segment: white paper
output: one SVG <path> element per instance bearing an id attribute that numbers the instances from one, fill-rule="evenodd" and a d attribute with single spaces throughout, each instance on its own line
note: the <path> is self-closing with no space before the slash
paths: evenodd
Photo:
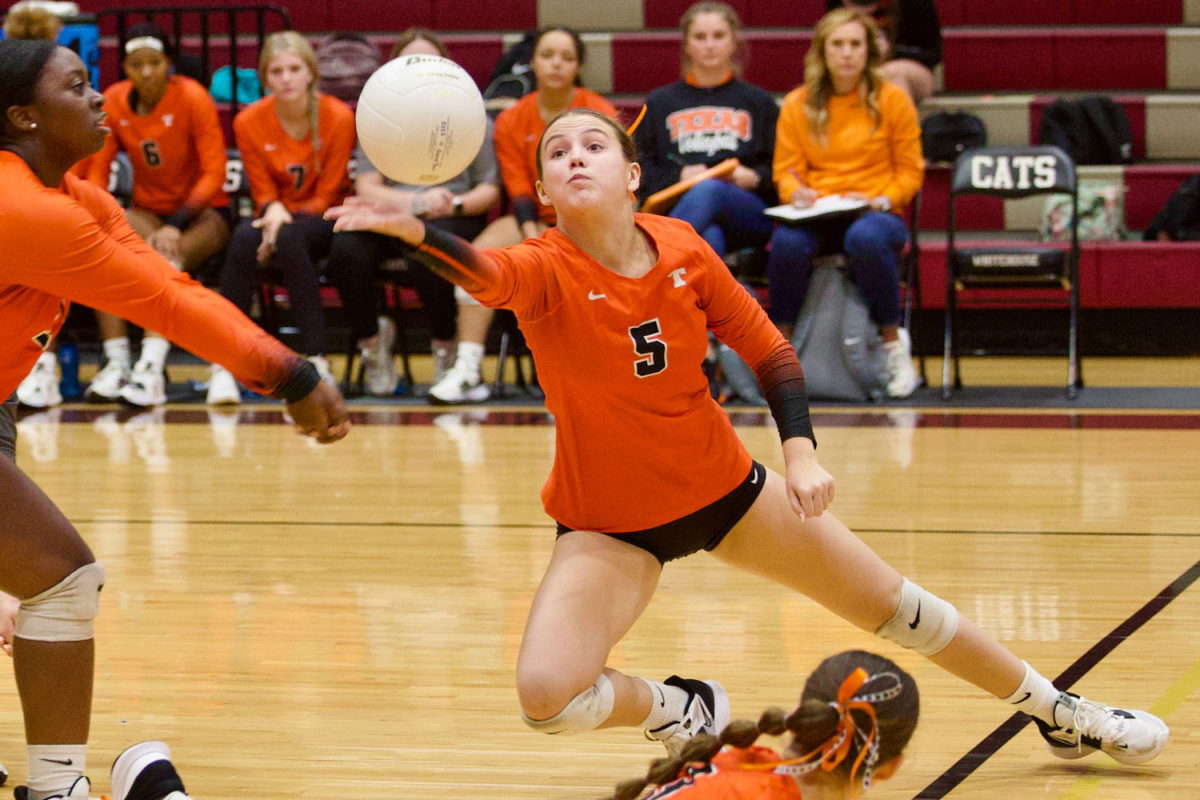
<path id="1" fill-rule="evenodd" d="M 818 198 L 810 207 L 801 208 L 791 204 L 780 205 L 766 209 L 765 214 L 774 218 L 789 221 L 798 221 L 818 218 L 823 216 L 847 213 L 867 208 L 868 204 L 864 200 L 845 197 L 840 195 L 827 195 Z"/>

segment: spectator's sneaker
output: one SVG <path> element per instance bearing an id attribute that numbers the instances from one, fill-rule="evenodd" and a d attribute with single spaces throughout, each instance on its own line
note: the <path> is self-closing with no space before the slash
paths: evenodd
<path id="1" fill-rule="evenodd" d="M 157 741 L 146 741 L 134 745 L 122 752 L 114 762 L 111 772 L 112 800 L 187 800 L 186 790 L 170 759 L 170 749 L 165 743 Z"/>
<path id="2" fill-rule="evenodd" d="M 478 372 L 473 373 L 458 360 L 442 380 L 432 386 L 429 392 L 429 399 L 434 404 L 454 404 L 482 402 L 488 399 L 491 391 Z"/>
<path id="3" fill-rule="evenodd" d="M 90 781 L 82 776 L 76 779 L 68 791 L 64 794 L 47 795 L 43 800 L 90 800 Z M 15 800 L 29 800 L 30 795 L 27 786 L 21 785 L 14 787 L 13 793 Z"/>
<path id="4" fill-rule="evenodd" d="M 7 771 L 1 763 L 0 766 L 0 785 L 2 785 L 7 781 L 8 775 Z"/>
<path id="5" fill-rule="evenodd" d="M 1166 745 L 1170 731 L 1161 719 L 1144 711 L 1113 708 L 1068 692 L 1060 692 L 1053 711 L 1057 726 L 1052 726 L 1039 719 L 1034 719 L 1050 751 L 1059 758 L 1070 759 L 1081 758 L 1099 749 L 1120 763 L 1133 765 L 1145 763 L 1159 754 Z"/>
<path id="6" fill-rule="evenodd" d="M 391 396 L 397 388 L 399 377 L 393 355 L 393 347 L 396 337 L 395 323 L 388 317 L 378 316 L 378 335 L 374 346 L 363 349 L 361 355 L 364 363 L 365 385 L 368 393 L 375 396 Z"/>
<path id="7" fill-rule="evenodd" d="M 456 352 L 454 347 L 449 347 L 441 346 L 432 348 L 433 374 L 430 386 L 434 386 L 441 382 L 453 367 L 456 359 Z"/>
<path id="8" fill-rule="evenodd" d="M 898 340 L 885 343 L 887 369 L 889 377 L 886 392 L 889 397 L 900 399 L 910 397 L 917 387 L 918 377 L 912 358 L 910 334 L 905 328 L 898 328 Z"/>
<path id="9" fill-rule="evenodd" d="M 121 401 L 130 405 L 143 408 L 149 408 L 165 404 L 167 400 L 166 391 L 166 379 L 162 368 L 154 364 L 138 362 L 134 367 L 127 382 L 120 390 L 119 394 Z"/>
<path id="10" fill-rule="evenodd" d="M 645 730 L 645 738 L 662 742 L 671 756 L 677 755 L 689 739 L 704 733 L 718 735 L 730 721 L 730 703 L 724 688 L 715 681 L 703 681 L 672 676 L 663 683 L 683 689 L 689 694 L 682 719 L 653 730 Z"/>
<path id="11" fill-rule="evenodd" d="M 229 371 L 220 365 L 214 364 L 211 369 L 210 378 L 206 395 L 206 405 L 236 405 L 241 403 L 241 395 L 237 381 Z"/>
<path id="12" fill-rule="evenodd" d="M 120 399 L 121 390 L 129 380 L 131 372 L 129 364 L 121 360 L 109 359 L 96 374 L 85 391 L 85 397 L 91 402 L 114 402 Z"/>
<path id="13" fill-rule="evenodd" d="M 308 361 L 313 364 L 316 368 L 322 380 L 334 388 L 338 388 L 338 383 L 333 373 L 329 362 L 324 355 L 309 356 Z"/>
<path id="14" fill-rule="evenodd" d="M 19 385 L 16 393 L 19 404 L 27 407 L 43 409 L 55 407 L 62 404 L 56 358 L 52 354 L 44 355 L 38 359 L 29 375 Z"/>

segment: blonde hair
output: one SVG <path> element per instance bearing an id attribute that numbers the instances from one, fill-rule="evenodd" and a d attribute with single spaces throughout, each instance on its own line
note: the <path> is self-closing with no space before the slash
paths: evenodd
<path id="1" fill-rule="evenodd" d="M 12 6 L 5 17 L 3 27 L 5 37 L 9 39 L 42 40 L 55 41 L 64 26 L 60 18 L 44 7 L 33 6 L 23 1 Z"/>
<path id="2" fill-rule="evenodd" d="M 805 112 L 812 133 L 817 140 L 824 138 L 829 123 L 828 101 L 835 94 L 833 82 L 825 59 L 825 46 L 833 31 L 846 24 L 856 22 L 863 26 L 866 35 L 867 61 L 858 89 L 877 127 L 882 118 L 879 103 L 879 94 L 883 80 L 880 70 L 882 60 L 878 37 L 878 27 L 871 16 L 856 8 L 840 8 L 829 12 L 818 21 L 810 48 L 805 57 L 805 77 L 804 84 L 807 90 Z"/>
<path id="3" fill-rule="evenodd" d="M 267 74 L 271 61 L 280 54 L 289 53 L 296 55 L 304 62 L 310 71 L 311 79 L 308 89 L 308 111 L 310 128 L 314 150 L 319 153 L 321 148 L 321 142 L 319 126 L 319 97 L 318 86 L 320 78 L 320 71 L 314 51 L 306 39 L 296 31 L 288 30 L 271 34 L 264 40 L 259 61 L 259 77 L 263 86 L 267 87 Z"/>
<path id="4" fill-rule="evenodd" d="M 410 27 L 400 35 L 390 51 L 389 59 L 396 59 L 406 47 L 416 41 L 424 41 L 434 46 L 442 57 L 449 58 L 449 51 L 435 32 L 423 27 Z"/>
<path id="5" fill-rule="evenodd" d="M 703 0 L 692 4 L 683 14 L 680 21 L 680 29 L 682 34 L 681 53 L 681 76 L 686 78 L 692 67 L 691 60 L 687 52 L 687 39 L 690 28 L 699 14 L 712 13 L 721 16 L 730 26 L 734 47 L 731 65 L 733 74 L 738 78 L 742 76 L 748 54 L 748 45 L 741 33 L 741 21 L 736 11 L 727 3 L 714 0 Z"/>

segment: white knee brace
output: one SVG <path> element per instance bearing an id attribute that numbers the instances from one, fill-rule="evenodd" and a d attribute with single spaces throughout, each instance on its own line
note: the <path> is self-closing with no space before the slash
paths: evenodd
<path id="1" fill-rule="evenodd" d="M 545 720 L 534 720 L 522 713 L 522 718 L 527 725 L 537 731 L 548 734 L 562 734 L 571 735 L 594 730 L 611 715 L 616 697 L 610 681 L 605 675 L 601 674 L 592 686 L 574 697 L 557 715 Z"/>
<path id="2" fill-rule="evenodd" d="M 958 613 L 953 605 L 904 578 L 902 586 L 900 604 L 895 614 L 876 631 L 877 635 L 929 657 L 939 652 L 949 644 L 956 634 L 958 621 Z"/>
<path id="3" fill-rule="evenodd" d="M 30 640 L 58 642 L 67 641 L 83 641 L 93 638 L 94 620 L 99 610 L 99 593 L 104 581 L 105 571 L 102 563 L 94 562 L 76 570 L 57 584 L 33 597 L 23 600 L 15 622 L 15 636 Z"/>

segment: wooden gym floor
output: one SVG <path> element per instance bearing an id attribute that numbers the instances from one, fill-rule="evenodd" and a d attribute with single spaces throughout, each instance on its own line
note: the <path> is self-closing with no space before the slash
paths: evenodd
<path id="1" fill-rule="evenodd" d="M 98 630 L 98 665 L 89 770 L 97 793 L 109 793 L 107 767 L 122 747 L 145 737 L 169 741 L 189 790 L 195 798 L 598 798 L 616 781 L 638 775 L 661 750 L 630 729 L 555 739 L 528 732 L 518 714 L 512 675 L 524 617 L 554 537 L 537 495 L 552 458 L 553 426 L 538 408 L 430 409 L 356 406 L 352 436 L 332 448 L 312 445 L 292 434 L 276 408 L 257 405 L 229 415 L 185 405 L 139 414 L 114 408 L 75 406 L 23 417 L 18 461 L 71 518 L 109 569 Z M 875 798 L 1183 800 L 1200 794 L 1200 590 L 1192 583 L 1200 572 L 1200 412 L 868 409 L 816 409 L 821 461 L 839 480 L 835 512 L 902 572 L 950 600 L 1050 677 L 1098 700 L 1153 710 L 1172 727 L 1172 742 L 1161 757 L 1144 767 L 1121 767 L 1100 753 L 1075 763 L 1052 758 L 1030 725 L 1017 731 L 1005 707 L 919 658 L 850 627 L 804 598 L 727 569 L 703 554 L 669 565 L 648 611 L 613 655 L 612 665 L 660 679 L 674 672 L 722 681 L 731 694 L 735 716 L 752 717 L 767 705 L 793 706 L 806 673 L 824 656 L 851 647 L 878 649 L 914 673 L 922 693 L 922 717 L 902 771 L 869 794 Z M 0 758 L 18 784 L 26 773 L 17 699 L 7 674 L 0 695 Z M 755 457 L 777 470 L 781 465 L 776 433 L 764 411 L 737 412 L 739 433 Z"/>

